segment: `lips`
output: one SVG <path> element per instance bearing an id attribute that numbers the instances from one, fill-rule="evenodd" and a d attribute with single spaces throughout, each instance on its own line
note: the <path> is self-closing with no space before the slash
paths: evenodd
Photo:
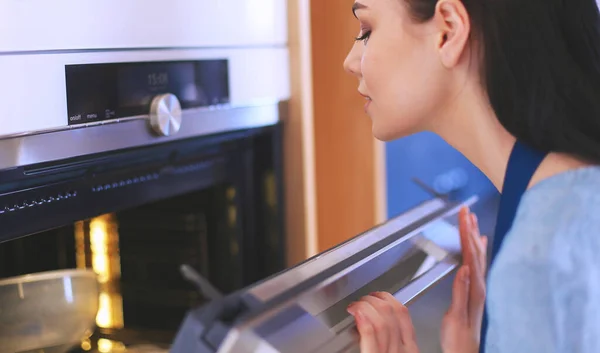
<path id="1" fill-rule="evenodd" d="M 371 96 L 370 98 L 368 95 L 364 94 L 363 93 L 359 91 L 359 94 L 365 98 L 366 99 L 370 101 L 371 100 Z"/>
<path id="2" fill-rule="evenodd" d="M 368 95 L 364 94 L 363 93 L 359 91 L 359 94 L 365 98 L 367 102 L 366 102 L 364 106 L 365 112 L 367 112 L 367 108 L 368 108 L 372 100 Z"/>
<path id="3" fill-rule="evenodd" d="M 371 97 L 368 96 L 359 91 L 360 95 L 364 97 L 367 101 L 365 104 L 365 112 L 367 112 L 367 108 L 368 110 L 370 103 L 371 105 Z"/>

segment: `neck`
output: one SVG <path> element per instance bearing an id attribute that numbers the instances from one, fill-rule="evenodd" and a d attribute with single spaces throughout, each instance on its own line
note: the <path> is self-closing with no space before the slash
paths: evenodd
<path id="1" fill-rule="evenodd" d="M 444 110 L 452 112 L 432 124 L 430 130 L 439 135 L 448 143 L 462 154 L 486 175 L 498 191 L 502 191 L 507 164 L 516 139 L 499 122 L 494 112 L 487 102 L 487 98 L 474 94 L 465 89 L 453 102 L 452 106 Z M 545 179 L 569 170 L 591 165 L 566 154 L 550 153 L 540 166 L 530 181 L 529 187 Z"/>
<path id="2" fill-rule="evenodd" d="M 474 95 L 465 90 L 453 102 L 451 109 L 444 109 L 452 112 L 449 116 L 445 116 L 433 123 L 431 130 L 442 137 L 449 144 L 460 152 L 472 163 L 486 175 L 498 191 L 502 190 L 507 163 L 516 140 L 498 121 L 493 111 L 484 98 L 473 99 Z"/>

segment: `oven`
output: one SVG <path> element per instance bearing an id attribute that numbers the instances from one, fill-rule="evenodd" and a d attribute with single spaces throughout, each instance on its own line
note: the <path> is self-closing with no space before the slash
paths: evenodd
<path id="1" fill-rule="evenodd" d="M 90 269 L 98 276 L 98 300 L 94 328 L 74 350 L 110 351 L 134 344 L 169 344 L 187 310 L 206 301 L 181 273 L 183 264 L 199 273 L 223 293 L 230 293 L 283 269 L 286 261 L 283 228 L 282 159 L 282 129 L 285 112 L 285 75 L 275 80 L 273 62 L 285 69 L 284 49 L 235 51 L 167 50 L 46 54 L 27 58 L 50 72 L 56 71 L 56 82 L 46 82 L 49 99 L 65 102 L 60 109 L 50 110 L 41 103 L 18 108 L 36 110 L 32 120 L 23 119 L 19 124 L 28 131 L 11 131 L 0 139 L 0 274 L 7 289 L 0 292 L 9 304 L 17 294 L 27 299 L 27 290 L 9 283 L 17 276 L 62 273 L 69 279 L 69 270 Z M 10 334 L 12 338 L 0 340 L 0 351 L 15 349 L 35 333 L 51 336 L 52 327 L 15 327 L 14 317 L 0 310 L 0 335 Z M 65 88 L 63 92 L 49 90 L 59 85 L 60 77 Z M 19 55 L 6 56 L 1 61 L 19 61 Z M 24 347 L 28 350 L 55 346 L 51 341 L 48 345 Z M 245 72 L 244 65 L 254 65 L 254 72 Z M 31 300 L 44 300 L 32 294 Z"/>
<path id="2" fill-rule="evenodd" d="M 187 310 L 207 301 L 181 273 L 181 266 L 186 265 L 199 273 L 223 293 L 231 293 L 285 268 L 285 245 L 283 236 L 281 168 L 281 122 L 267 126 L 133 149 L 17 168 L 2 172 L 2 242 L 0 246 L 0 277 L 5 280 L 29 274 L 54 273 L 70 269 L 91 269 L 96 273 L 99 286 L 94 335 L 82 337 L 80 349 L 112 352 L 120 346 L 147 344 L 169 344 Z M 262 118 L 279 116 L 277 106 L 271 106 L 219 112 L 224 115 L 248 114 Z M 0 310 L 0 331 L 13 332 L 13 339 L 23 342 L 29 330 L 14 332 L 14 322 Z M 28 295 L 8 285 L 0 293 L 8 304 L 16 299 L 7 296 Z M 53 327 L 38 327 L 33 331 L 51 333 Z M 0 348 L 13 349 L 2 345 L 12 340 L 1 340 Z M 30 300 L 45 300 L 34 295 Z"/>
<path id="3" fill-rule="evenodd" d="M 285 2 L 228 0 L 213 3 L 179 0 L 166 4 L 161 1 L 62 1 L 60 5 L 34 0 L 27 4 L 12 0 L 0 3 L 0 30 L 15 35 L 0 37 L 0 65 L 3 81 L 0 91 L 4 111 L 0 119 L 0 303 L 0 352 L 118 352 L 136 345 L 170 346 L 187 311 L 208 301 L 185 274 L 199 274 L 225 296 L 286 268 L 283 180 L 283 132 L 290 93 Z"/>

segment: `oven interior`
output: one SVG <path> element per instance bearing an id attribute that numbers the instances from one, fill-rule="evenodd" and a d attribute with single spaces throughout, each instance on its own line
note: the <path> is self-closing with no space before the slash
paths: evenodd
<path id="1" fill-rule="evenodd" d="M 285 268 L 281 179 L 281 126 L 277 126 L 143 148 L 43 166 L 31 166 L 17 173 L 13 170 L 0 174 L 1 201 L 11 207 L 17 194 L 30 200 L 54 193 L 56 189 L 71 190 L 77 197 L 40 208 L 33 207 L 0 214 L 12 228 L 3 228 L 0 245 L 0 279 L 62 269 L 94 269 L 100 286 L 99 306 L 95 331 L 73 351 L 119 352 L 129 345 L 148 344 L 169 347 L 187 311 L 208 301 L 180 272 L 181 264 L 190 265 L 223 294 L 228 294 L 281 271 Z M 8 174 L 20 176 L 20 180 L 8 179 Z"/>

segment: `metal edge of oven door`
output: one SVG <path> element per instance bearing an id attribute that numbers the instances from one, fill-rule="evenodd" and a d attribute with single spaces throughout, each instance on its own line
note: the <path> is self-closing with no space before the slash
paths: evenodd
<path id="1" fill-rule="evenodd" d="M 229 332 L 219 349 L 219 353 L 266 352 L 288 352 L 292 353 L 309 352 L 322 353 L 357 351 L 357 337 L 353 318 L 346 311 L 347 305 L 372 291 L 386 291 L 391 293 L 401 302 L 406 305 L 433 286 L 450 273 L 460 264 L 456 253 L 461 251 L 457 227 L 445 218 L 456 215 L 462 206 L 474 204 L 478 198 L 474 197 L 462 203 L 450 203 L 436 199 L 391 220 L 303 263 L 249 289 L 247 293 L 267 302 L 272 298 L 285 298 L 270 302 L 266 309 L 238 322 Z M 450 236 L 454 241 L 446 242 Z"/>
<path id="2" fill-rule="evenodd" d="M 462 202 L 458 203 L 450 203 L 439 198 L 432 199 L 425 202 L 336 246 L 283 271 L 253 285 L 245 291 L 254 300 L 266 303 L 283 296 L 291 291 L 297 291 L 299 284 L 307 282 L 320 276 L 326 272 L 332 272 L 334 266 L 342 267 L 344 262 L 352 261 L 352 258 L 368 256 L 368 252 L 373 248 L 381 248 L 386 241 L 389 243 L 400 239 L 404 241 L 414 234 L 416 230 L 436 219 L 446 217 L 450 214 L 456 213 L 462 205 L 472 205 L 479 199 L 476 195 Z"/>

